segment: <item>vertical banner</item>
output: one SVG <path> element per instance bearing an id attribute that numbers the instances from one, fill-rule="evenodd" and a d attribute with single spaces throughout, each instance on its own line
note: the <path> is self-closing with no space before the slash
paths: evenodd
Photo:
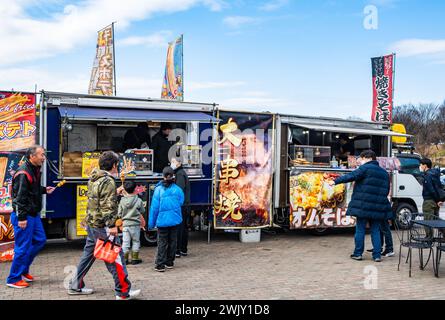
<path id="1" fill-rule="evenodd" d="M 394 63 L 394 54 L 386 56 L 371 58 L 372 66 L 373 96 L 373 103 L 371 120 L 377 122 L 383 122 L 392 123 L 393 95 L 393 91 L 394 83 L 393 85 Z"/>
<path id="2" fill-rule="evenodd" d="M 96 55 L 93 65 L 88 93 L 94 95 L 112 96 L 115 92 L 114 53 L 114 40 L 113 23 L 98 32 Z"/>
<path id="3" fill-rule="evenodd" d="M 25 149 L 35 144 L 36 142 L 36 99 L 35 94 L 27 94 L 7 92 L 0 92 L 0 151 L 13 151 Z"/>
<path id="4" fill-rule="evenodd" d="M 83 225 L 85 221 L 87 212 L 88 199 L 87 195 L 88 187 L 87 185 L 78 185 L 77 187 L 76 210 L 76 230 L 77 236 L 85 236 L 87 235 L 87 231 Z"/>
<path id="5" fill-rule="evenodd" d="M 290 207 L 290 229 L 313 229 L 317 228 L 350 227 L 355 226 L 355 218 L 346 215 L 347 208 L 352 192 L 352 184 L 342 184 L 331 186 L 327 183 L 343 174 L 339 172 L 327 172 L 311 171 L 293 170 L 290 172 L 289 185 Z"/>
<path id="6" fill-rule="evenodd" d="M 216 151 L 215 168 L 214 209 L 214 226 L 218 229 L 239 229 L 265 227 L 271 226 L 272 222 L 271 215 L 272 211 L 273 147 L 274 116 L 267 114 L 256 114 L 220 112 L 218 117 L 220 121 Z"/>
<path id="7" fill-rule="evenodd" d="M 12 202 L 12 179 L 23 155 L 18 153 L 8 153 L 0 153 L 0 262 L 12 261 L 14 252 L 13 253 L 14 245 L 14 234 L 13 227 L 10 221 L 10 215 L 13 211 Z"/>
<path id="8" fill-rule="evenodd" d="M 183 35 L 176 40 L 176 41 L 169 43 L 167 54 L 166 65 L 164 79 L 162 88 L 161 97 L 163 99 L 182 101 L 184 100 L 183 93 Z"/>

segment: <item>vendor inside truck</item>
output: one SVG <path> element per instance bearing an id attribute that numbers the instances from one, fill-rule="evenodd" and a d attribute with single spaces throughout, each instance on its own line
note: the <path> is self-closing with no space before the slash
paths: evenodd
<path id="1" fill-rule="evenodd" d="M 289 138 L 289 150 L 290 166 L 308 166 L 327 167 L 332 166 L 332 161 L 336 162 L 340 168 L 348 168 L 348 158 L 351 156 L 358 156 L 361 151 L 371 149 L 375 151 L 378 157 L 383 155 L 383 138 L 380 136 L 375 136 L 342 132 L 336 132 L 313 130 L 296 126 L 290 128 L 291 135 Z"/>

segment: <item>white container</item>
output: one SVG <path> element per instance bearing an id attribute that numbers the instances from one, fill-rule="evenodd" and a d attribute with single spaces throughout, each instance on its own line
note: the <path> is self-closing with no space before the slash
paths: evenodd
<path id="1" fill-rule="evenodd" d="M 249 243 L 260 242 L 261 238 L 261 229 L 244 229 L 240 230 L 240 241 L 244 243 Z"/>

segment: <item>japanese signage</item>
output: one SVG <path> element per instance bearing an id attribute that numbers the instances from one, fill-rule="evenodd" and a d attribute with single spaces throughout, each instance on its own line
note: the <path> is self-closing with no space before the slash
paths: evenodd
<path id="1" fill-rule="evenodd" d="M 23 155 L 18 153 L 8 153 L 0 153 L 0 214 L 5 213 L 10 213 L 13 211 L 12 204 L 12 179 L 15 173 L 17 168 L 19 167 L 20 161 Z"/>
<path id="2" fill-rule="evenodd" d="M 328 180 L 335 180 L 342 173 L 293 170 L 290 174 L 289 183 L 290 191 L 290 229 L 304 229 L 321 228 L 344 227 L 351 227 L 355 225 L 355 218 L 346 215 L 347 206 L 349 202 L 349 198 L 352 194 L 352 184 L 341 184 L 330 187 Z"/>
<path id="3" fill-rule="evenodd" d="M 96 56 L 93 65 L 88 93 L 97 95 L 112 96 L 115 84 L 114 73 L 114 38 L 113 25 L 111 25 L 98 32 Z"/>
<path id="4" fill-rule="evenodd" d="M 0 153 L 0 262 L 12 261 L 14 253 L 14 232 L 13 227 L 10 221 L 10 214 L 13 210 L 12 203 L 12 179 L 19 165 L 22 155 L 17 153 Z"/>
<path id="5" fill-rule="evenodd" d="M 272 167 L 273 145 L 273 127 L 274 119 L 273 115 L 220 112 L 219 116 L 220 122 L 216 151 L 216 170 L 214 200 L 214 222 L 215 228 L 226 229 L 267 227 L 271 225 L 272 187 L 273 171 Z"/>
<path id="6" fill-rule="evenodd" d="M 393 81 L 394 55 L 392 54 L 386 56 L 371 58 L 372 64 L 373 98 L 373 104 L 371 120 L 377 122 L 385 122 L 392 123 L 393 94 Z"/>
<path id="7" fill-rule="evenodd" d="M 0 214 L 0 262 L 12 261 L 14 254 L 14 232 L 13 227 L 10 221 L 10 214 Z"/>
<path id="8" fill-rule="evenodd" d="M 167 99 L 174 100 L 183 101 L 183 38 L 181 35 L 176 41 L 169 43 L 167 54 L 165 73 L 162 89 L 161 96 L 162 99 Z"/>
<path id="9" fill-rule="evenodd" d="M 36 115 L 35 94 L 28 94 L 5 92 L 0 92 L 0 151 L 14 151 L 28 148 L 36 143 Z"/>
<path id="10" fill-rule="evenodd" d="M 84 225 L 87 211 L 88 198 L 87 195 L 88 187 L 85 185 L 78 185 L 77 188 L 76 211 L 76 226 L 77 236 L 85 236 L 87 235 L 87 231 Z"/>

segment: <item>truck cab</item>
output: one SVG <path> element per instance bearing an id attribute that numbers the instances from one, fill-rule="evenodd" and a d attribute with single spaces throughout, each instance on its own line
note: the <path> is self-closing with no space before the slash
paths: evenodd
<path id="1" fill-rule="evenodd" d="M 395 220 L 399 227 L 403 228 L 407 227 L 408 217 L 411 213 L 418 212 L 422 209 L 423 200 L 422 195 L 423 186 L 422 185 L 423 179 L 419 168 L 421 157 L 420 155 L 412 153 L 400 153 L 398 152 L 393 155 L 400 161 L 400 169 L 392 171 L 392 183 L 391 194 L 393 210 L 395 215 Z"/>

